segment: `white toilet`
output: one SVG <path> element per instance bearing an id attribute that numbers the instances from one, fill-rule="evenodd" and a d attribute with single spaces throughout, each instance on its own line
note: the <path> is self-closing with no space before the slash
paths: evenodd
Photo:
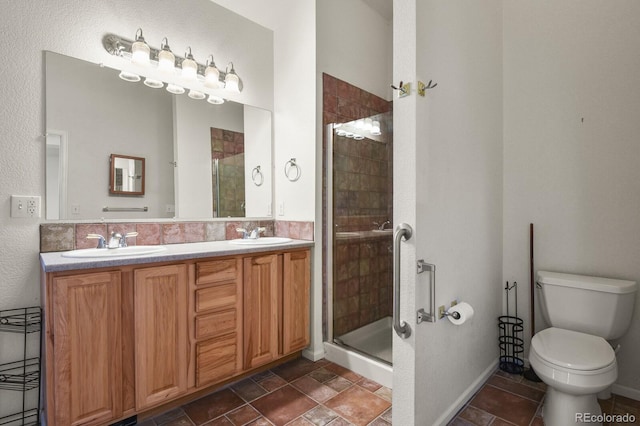
<path id="1" fill-rule="evenodd" d="M 548 387 L 543 406 L 543 418 L 546 426 L 564 426 L 580 423 L 577 413 L 602 414 L 595 395 L 613 385 L 617 378 L 617 365 L 614 351 L 607 341 L 621 337 L 628 329 L 633 312 L 637 285 L 632 281 L 619 280 L 541 271 L 537 272 L 538 291 L 545 319 L 552 326 L 535 334 L 532 338 L 529 359 L 532 368 Z"/>

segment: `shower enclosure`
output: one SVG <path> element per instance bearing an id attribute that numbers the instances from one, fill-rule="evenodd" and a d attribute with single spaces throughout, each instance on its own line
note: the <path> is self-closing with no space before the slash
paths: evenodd
<path id="1" fill-rule="evenodd" d="M 392 113 L 388 112 L 343 123 L 329 124 L 326 129 L 327 161 L 326 173 L 327 191 L 327 271 L 327 341 L 338 347 L 390 367 L 392 362 L 392 274 L 393 202 L 392 193 L 393 183 L 392 179 L 393 149 Z"/>

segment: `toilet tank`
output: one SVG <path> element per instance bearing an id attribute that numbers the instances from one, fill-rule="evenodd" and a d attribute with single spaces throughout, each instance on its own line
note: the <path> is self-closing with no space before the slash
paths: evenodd
<path id="1" fill-rule="evenodd" d="M 551 326 L 596 335 L 608 340 L 619 338 L 626 332 L 630 324 L 633 312 L 637 287 L 636 282 L 623 280 L 543 271 L 537 271 L 537 286 L 545 319 Z"/>

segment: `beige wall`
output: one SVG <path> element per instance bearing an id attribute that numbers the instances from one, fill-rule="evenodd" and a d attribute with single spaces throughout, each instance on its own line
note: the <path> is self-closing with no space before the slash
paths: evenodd
<path id="1" fill-rule="evenodd" d="M 520 312 L 525 321 L 525 330 L 529 331 L 529 222 L 535 225 L 535 268 L 539 269 L 627 279 L 640 281 L 640 168 L 640 121 L 637 116 L 640 110 L 640 3 L 633 0 L 606 2 L 596 0 L 562 1 L 545 0 L 534 2 L 504 2 L 504 280 L 515 280 L 522 284 Z M 636 307 L 630 331 L 620 341 L 618 387 L 613 390 L 640 399 L 640 378 L 637 361 L 640 357 L 640 298 L 636 296 Z M 536 314 L 537 330 L 544 327 L 539 308 Z"/>

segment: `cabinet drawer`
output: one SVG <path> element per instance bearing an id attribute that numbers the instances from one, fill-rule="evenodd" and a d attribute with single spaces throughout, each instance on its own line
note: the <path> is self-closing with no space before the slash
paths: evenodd
<path id="1" fill-rule="evenodd" d="M 222 260 L 197 263 L 196 270 L 196 285 L 231 281 L 236 281 L 239 277 L 241 269 L 237 259 L 229 259 L 227 260 Z"/>
<path id="2" fill-rule="evenodd" d="M 232 333 L 227 335 L 201 342 L 196 345 L 196 386 L 198 387 L 226 379 L 234 375 L 238 370 L 237 333 Z"/>
<path id="3" fill-rule="evenodd" d="M 238 297 L 237 283 L 229 283 L 200 289 L 195 291 L 195 308 L 198 313 L 209 310 L 219 309 L 227 307 L 235 307 Z"/>
<path id="4" fill-rule="evenodd" d="M 237 309 L 230 309 L 224 311 L 198 316 L 195 320 L 195 336 L 197 340 L 220 335 L 233 332 L 236 330 L 237 322 Z"/>

